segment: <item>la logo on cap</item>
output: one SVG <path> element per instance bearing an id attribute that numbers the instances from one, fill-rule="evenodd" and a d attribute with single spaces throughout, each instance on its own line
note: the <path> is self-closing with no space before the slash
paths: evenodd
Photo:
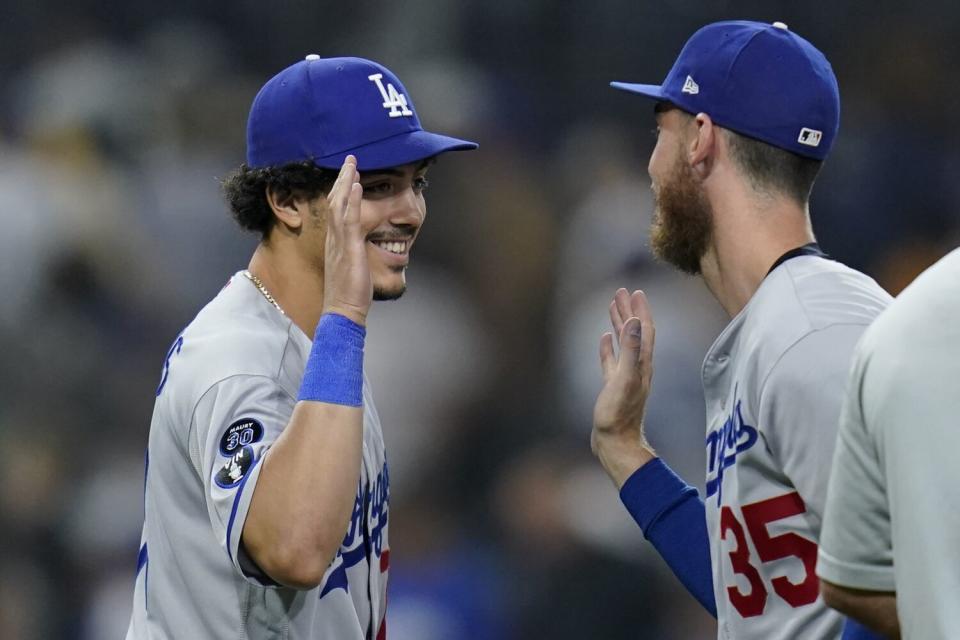
<path id="1" fill-rule="evenodd" d="M 385 87 L 382 81 L 383 74 L 378 73 L 368 76 L 368 79 L 376 84 L 380 92 L 383 99 L 383 107 L 389 110 L 389 117 L 394 118 L 404 116 L 412 116 L 413 112 L 408 107 L 408 102 L 404 95 L 398 92 L 392 83 L 387 83 Z"/>

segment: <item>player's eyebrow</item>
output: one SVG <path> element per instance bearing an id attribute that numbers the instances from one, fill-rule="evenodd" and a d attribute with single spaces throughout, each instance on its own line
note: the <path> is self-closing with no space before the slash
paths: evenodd
<path id="1" fill-rule="evenodd" d="M 385 169 L 380 169 L 369 172 L 362 173 L 362 177 L 367 178 L 381 176 L 403 177 L 403 172 L 397 168 L 387 168 Z M 415 169 L 415 173 L 419 172 L 437 162 L 435 157 L 431 157 L 420 162 Z"/>

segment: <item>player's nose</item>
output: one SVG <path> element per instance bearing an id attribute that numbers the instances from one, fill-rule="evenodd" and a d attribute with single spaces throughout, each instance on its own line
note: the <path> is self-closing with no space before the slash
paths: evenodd
<path id="1" fill-rule="evenodd" d="M 425 215 L 425 206 L 423 198 L 419 196 L 412 188 L 408 188 L 394 198 L 389 213 L 389 221 L 394 224 L 399 225 L 407 225 L 420 226 L 423 222 Z"/>

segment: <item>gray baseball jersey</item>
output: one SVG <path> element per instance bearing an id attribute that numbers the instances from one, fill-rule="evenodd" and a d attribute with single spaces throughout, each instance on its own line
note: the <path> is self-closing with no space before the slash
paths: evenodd
<path id="1" fill-rule="evenodd" d="M 719 336 L 705 358 L 702 373 L 708 419 L 706 445 L 707 462 L 706 511 L 720 638 L 778 640 L 839 638 L 844 619 L 824 605 L 819 596 L 815 569 L 819 534 L 842 394 L 854 346 L 867 326 L 891 299 L 871 278 L 837 263 L 817 256 L 799 256 L 785 262 L 770 272 L 748 303 Z"/>
<path id="2" fill-rule="evenodd" d="M 840 424 L 834 464 L 830 481 L 817 572 L 824 579 L 843 586 L 867 590 L 896 591 L 898 613 L 903 638 L 955 638 L 960 628 L 960 547 L 957 543 L 960 529 L 960 470 L 955 459 L 960 446 L 960 250 L 956 250 L 918 277 L 865 334 L 856 352 Z"/>
<path id="3" fill-rule="evenodd" d="M 386 600 L 389 484 L 381 427 L 366 383 L 363 392 L 364 408 L 361 477 L 350 522 L 346 523 L 343 544 L 317 588 L 305 592 L 275 585 L 247 556 L 240 539 L 265 452 L 288 425 L 312 341 L 287 317 L 271 304 L 247 278 L 238 273 L 177 338 L 164 364 L 150 430 L 145 485 L 145 519 L 128 640 L 200 638 L 257 638 L 361 640 L 383 637 Z"/>

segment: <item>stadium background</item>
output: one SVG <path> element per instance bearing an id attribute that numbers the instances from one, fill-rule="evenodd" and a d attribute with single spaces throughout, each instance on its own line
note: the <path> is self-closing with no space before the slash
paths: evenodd
<path id="1" fill-rule="evenodd" d="M 504 2 L 421 0 L 387 3 L 76 1 L 4 3 L 0 33 L 0 451 L 0 638 L 100 639 L 121 637 L 128 617 L 142 512 L 143 455 L 156 383 L 169 342 L 234 271 L 244 267 L 256 240 L 235 228 L 219 196 L 218 179 L 243 159 L 245 114 L 256 89 L 274 73 L 308 53 L 366 56 L 386 63 L 402 77 L 427 126 L 480 141 L 479 152 L 444 157 L 431 173 L 428 222 L 414 253 L 408 294 L 401 302 L 374 306 L 367 362 L 384 421 L 392 468 L 390 636 L 393 640 L 549 638 L 712 638 L 712 627 L 644 543 L 589 451 L 590 411 L 600 381 L 595 353 L 611 293 L 620 285 L 647 289 L 660 330 L 649 429 L 654 444 L 692 483 L 703 480 L 703 406 L 698 374 L 701 356 L 726 321 L 702 285 L 653 262 L 645 241 L 651 200 L 644 166 L 653 142 L 651 105 L 606 87 L 609 80 L 660 81 L 688 35 L 705 22 L 729 18 L 781 20 L 825 50 L 839 77 L 843 104 L 841 136 L 814 193 L 812 219 L 825 250 L 875 277 L 894 294 L 959 240 L 960 158 L 956 125 L 959 4 L 942 1 L 917 4 L 836 1 L 831 3 L 670 1 Z"/>

